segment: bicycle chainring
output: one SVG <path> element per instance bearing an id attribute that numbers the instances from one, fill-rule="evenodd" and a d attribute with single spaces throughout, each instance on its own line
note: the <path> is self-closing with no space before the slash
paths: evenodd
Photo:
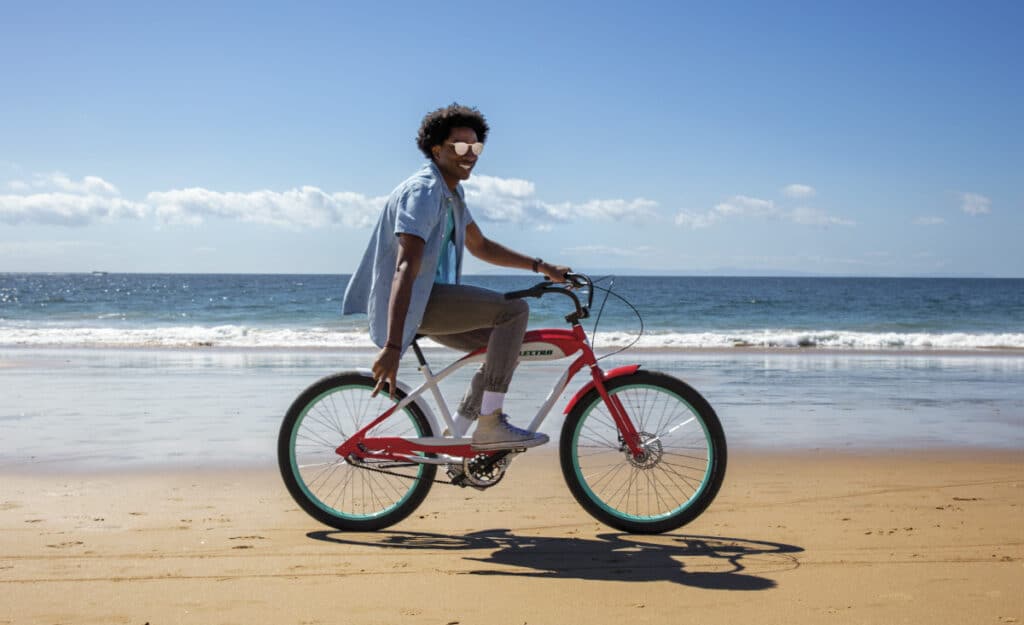
<path id="1" fill-rule="evenodd" d="M 448 474 L 454 478 L 460 472 L 464 477 L 463 484 L 471 486 L 480 490 L 492 487 L 500 482 L 504 476 L 507 468 L 510 464 L 514 454 L 509 452 L 496 461 L 492 461 L 490 454 L 482 453 L 470 458 L 464 458 L 461 469 L 456 465 L 449 465 Z"/>

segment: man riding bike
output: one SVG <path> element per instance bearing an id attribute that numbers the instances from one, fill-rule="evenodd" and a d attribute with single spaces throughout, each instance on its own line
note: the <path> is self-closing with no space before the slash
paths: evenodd
<path id="1" fill-rule="evenodd" d="M 486 346 L 486 360 L 475 374 L 456 414 L 456 424 L 461 428 L 469 421 L 478 421 L 472 439 L 473 449 L 490 450 L 532 447 L 548 442 L 548 436 L 511 426 L 501 408 L 517 363 L 529 315 L 529 307 L 522 299 L 505 299 L 504 294 L 461 283 L 463 249 L 468 249 L 475 257 L 497 266 L 531 270 L 560 283 L 571 269 L 516 252 L 486 237 L 470 214 L 460 182 L 468 179 L 482 152 L 490 128 L 479 110 L 454 104 L 428 113 L 421 123 L 416 143 L 429 162 L 395 188 L 388 199 L 362 259 L 346 288 L 342 313 L 368 313 L 371 340 L 381 348 L 372 366 L 376 394 L 386 386 L 393 395 L 401 356 L 418 333 L 441 344 L 467 353 Z"/>

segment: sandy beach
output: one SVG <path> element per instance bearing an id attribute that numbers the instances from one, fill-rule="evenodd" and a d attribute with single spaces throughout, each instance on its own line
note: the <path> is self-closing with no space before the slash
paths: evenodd
<path id="1" fill-rule="evenodd" d="M 940 451 L 853 455 L 828 452 L 734 453 L 726 482 L 716 502 L 702 517 L 673 534 L 634 537 L 599 525 L 581 510 L 564 486 L 553 450 L 536 450 L 516 461 L 503 484 L 485 492 L 437 485 L 417 513 L 389 531 L 353 534 L 322 527 L 295 507 L 275 471 L 227 470 L 3 475 L 0 510 L 0 623 L 461 623 L 615 623 L 630 619 L 656 623 L 1024 623 L 1024 457 L 1020 452 Z"/>
<path id="2" fill-rule="evenodd" d="M 1024 392 L 1019 382 L 1024 360 L 1005 355 L 778 353 L 630 352 L 630 357 L 693 382 L 716 407 L 729 439 L 729 468 L 719 497 L 702 516 L 674 533 L 634 537 L 599 524 L 579 507 L 563 482 L 553 444 L 517 458 L 502 484 L 483 492 L 437 484 L 415 514 L 388 531 L 364 534 L 342 533 L 320 525 L 292 502 L 273 464 L 279 420 L 296 393 L 323 374 L 364 364 L 369 353 L 341 351 L 7 349 L 0 351 L 4 388 L 0 404 L 0 624 L 339 623 L 365 625 L 402 623 L 447 624 L 681 623 L 1024 623 Z M 530 415 L 553 366 L 523 366 L 507 402 L 513 415 Z M 445 393 L 458 398 L 466 377 L 448 383 Z M 560 411 L 543 428 L 557 437 Z"/>

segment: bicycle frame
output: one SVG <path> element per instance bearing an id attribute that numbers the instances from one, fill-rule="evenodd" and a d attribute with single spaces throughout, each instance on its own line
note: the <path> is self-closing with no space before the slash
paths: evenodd
<path id="1" fill-rule="evenodd" d="M 335 451 L 343 458 L 366 459 L 443 465 L 484 454 L 501 453 L 496 451 L 482 452 L 472 450 L 469 438 L 441 437 L 368 437 L 367 433 L 396 412 L 417 401 L 427 390 L 431 391 L 449 431 L 455 433 L 454 421 L 437 385 L 462 367 L 484 361 L 487 348 L 481 348 L 462 357 L 434 375 L 415 340 L 413 347 L 425 379 L 423 383 L 339 446 Z M 520 361 L 536 361 L 561 359 L 580 353 L 568 366 L 556 382 L 528 428 L 533 432 L 538 429 L 575 375 L 585 367 L 590 367 L 591 380 L 573 396 L 565 410 L 566 415 L 582 397 L 595 387 L 607 405 L 625 445 L 635 457 L 640 457 L 644 451 L 634 424 L 617 398 L 608 395 L 604 382 L 619 376 L 634 373 L 640 365 L 618 367 L 606 373 L 599 366 L 583 327 L 576 321 L 570 329 L 540 329 L 526 332 L 520 354 Z M 437 422 L 431 411 L 423 409 L 433 429 L 437 431 Z"/>

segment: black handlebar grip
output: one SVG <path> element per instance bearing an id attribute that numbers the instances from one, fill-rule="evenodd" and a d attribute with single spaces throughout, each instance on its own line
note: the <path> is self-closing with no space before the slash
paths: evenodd
<path id="1" fill-rule="evenodd" d="M 506 299 L 518 299 L 528 297 L 541 297 L 542 292 L 534 286 L 533 288 L 523 290 L 508 292 L 504 294 Z"/>

